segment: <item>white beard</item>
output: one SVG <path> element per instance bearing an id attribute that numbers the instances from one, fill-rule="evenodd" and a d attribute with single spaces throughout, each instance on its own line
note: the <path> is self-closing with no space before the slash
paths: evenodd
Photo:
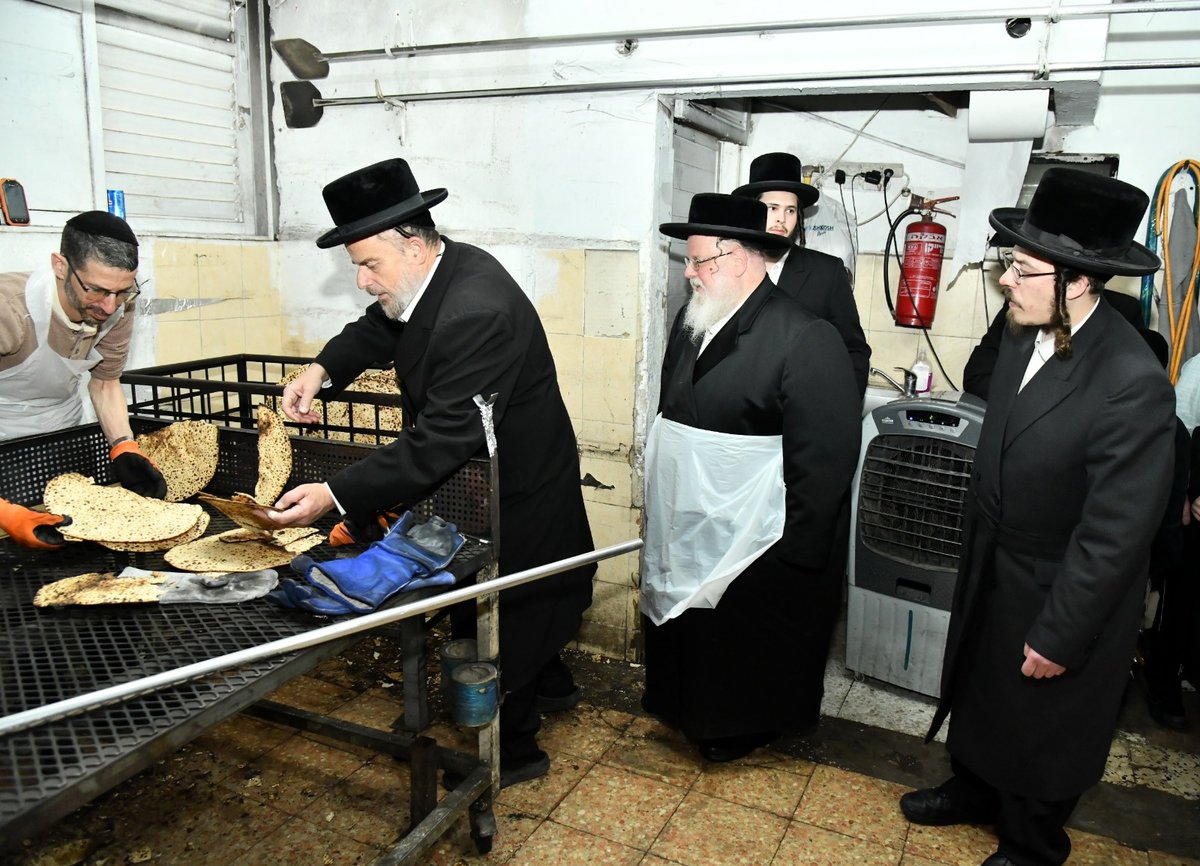
<path id="1" fill-rule="evenodd" d="M 703 293 L 695 291 L 697 285 L 693 282 L 693 291 L 685 312 L 683 327 L 693 342 L 699 342 L 707 330 L 726 316 L 733 310 L 737 302 L 736 293 L 724 287 L 713 287 Z"/>
<path id="2" fill-rule="evenodd" d="M 387 301 L 382 297 L 377 298 L 387 319 L 398 321 L 401 315 L 416 296 L 420 287 L 419 283 L 415 285 L 403 285 L 390 292 Z"/>

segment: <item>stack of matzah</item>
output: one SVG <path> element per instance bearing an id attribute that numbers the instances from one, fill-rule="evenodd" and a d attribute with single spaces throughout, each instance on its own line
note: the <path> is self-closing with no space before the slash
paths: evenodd
<path id="1" fill-rule="evenodd" d="M 260 535 L 242 528 L 206 537 L 172 548 L 164 556 L 167 562 L 179 569 L 196 572 L 248 572 L 285 565 L 296 555 L 322 543 L 326 537 L 313 528 L 293 528 L 281 529 Z"/>
<path id="2" fill-rule="evenodd" d="M 395 431 L 402 430 L 402 414 L 399 406 L 387 406 L 364 403 L 350 403 L 342 401 L 325 401 L 323 416 L 330 425 L 349 426 L 356 430 L 373 431 L 377 429 Z M 389 369 L 365 371 L 346 387 L 345 391 L 352 391 L 381 394 L 399 395 L 395 372 Z M 320 431 L 314 430 L 310 435 L 322 435 L 328 439 L 345 441 L 351 439 L 349 434 L 339 430 Z M 279 384 L 287 386 L 307 369 L 307 365 L 295 370 L 285 376 Z M 322 415 L 322 401 L 314 400 L 310 410 Z M 393 441 L 396 436 L 385 435 L 377 437 L 380 444 Z M 379 413 L 377 425 L 376 418 L 376 409 Z"/>
<path id="3" fill-rule="evenodd" d="M 91 540 L 116 550 L 135 551 L 151 551 L 164 550 L 200 537 L 208 525 L 209 517 L 199 505 L 167 503 L 144 497 L 120 487 L 98 486 L 91 478 L 75 473 L 66 473 L 48 481 L 43 499 L 48 511 L 71 516 L 72 523 L 57 527 L 64 537 L 72 541 Z"/>

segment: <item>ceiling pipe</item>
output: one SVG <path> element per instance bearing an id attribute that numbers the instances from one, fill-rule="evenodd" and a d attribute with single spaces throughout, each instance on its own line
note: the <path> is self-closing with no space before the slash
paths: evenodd
<path id="1" fill-rule="evenodd" d="M 902 78 L 1026 74 L 1034 76 L 1029 85 L 1044 84 L 1046 75 L 1065 72 L 1191 68 L 1200 67 L 1200 58 L 1172 58 L 1166 59 L 1118 60 L 1077 63 L 1053 63 L 1038 67 L 1027 64 L 988 67 L 985 71 L 965 66 L 918 69 L 898 69 L 865 71 L 794 73 L 765 76 L 729 77 L 715 83 L 710 79 L 669 79 L 567 83 L 484 89 L 394 94 L 377 93 L 371 96 L 323 98 L 315 85 L 308 81 L 283 82 L 279 85 L 286 125 L 290 128 L 310 128 L 320 121 L 325 106 L 452 100 L 481 98 L 657 89 L 699 89 L 706 95 L 719 94 L 726 86 L 779 84 L 816 80 L 867 80 L 881 78 Z M 953 89 L 971 89 L 958 83 Z M 1023 82 L 1013 82 L 1009 87 L 1018 87 Z"/>
<path id="2" fill-rule="evenodd" d="M 533 36 L 414 45 L 324 53 L 305 40 L 296 38 L 275 40 L 271 45 L 296 78 L 311 80 L 328 77 L 329 63 L 387 58 L 392 59 L 480 51 L 574 45 L 615 41 L 632 49 L 639 40 L 739 35 L 739 34 L 867 27 L 957 23 L 1024 18 L 1044 20 L 1052 23 L 1063 19 L 1155 12 L 1200 11 L 1200 0 L 1144 0 L 1140 2 L 1063 7 L 1056 4 L 1020 8 L 863 16 L 821 20 L 784 21 L 747 24 L 729 24 L 541 36 Z"/>

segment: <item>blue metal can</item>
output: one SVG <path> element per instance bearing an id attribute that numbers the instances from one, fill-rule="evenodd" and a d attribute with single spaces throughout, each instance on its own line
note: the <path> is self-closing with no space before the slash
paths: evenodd
<path id="1" fill-rule="evenodd" d="M 108 212 L 122 219 L 126 219 L 125 198 L 124 190 L 119 189 L 107 189 L 107 208 Z"/>

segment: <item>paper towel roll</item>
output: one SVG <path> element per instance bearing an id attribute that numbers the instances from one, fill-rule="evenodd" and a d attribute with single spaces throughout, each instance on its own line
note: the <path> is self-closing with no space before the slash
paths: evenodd
<path id="1" fill-rule="evenodd" d="M 968 137 L 971 142 L 1030 140 L 1041 138 L 1045 134 L 1050 91 L 1046 89 L 972 91 L 968 112 Z"/>

